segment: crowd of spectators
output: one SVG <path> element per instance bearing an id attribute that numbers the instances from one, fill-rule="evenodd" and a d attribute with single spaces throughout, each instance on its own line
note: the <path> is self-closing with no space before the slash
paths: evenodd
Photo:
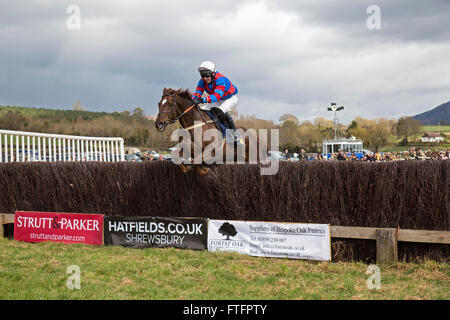
<path id="1" fill-rule="evenodd" d="M 173 158 L 169 155 L 165 154 L 160 154 L 156 152 L 153 153 L 147 152 L 140 153 L 142 152 L 130 153 L 126 152 L 125 156 L 125 160 L 128 161 L 134 162 L 151 161 L 156 160 L 154 161 L 170 160 Z"/>
<path id="2" fill-rule="evenodd" d="M 365 153 L 361 156 L 354 152 L 349 153 L 347 152 L 341 151 L 331 154 L 328 158 L 320 153 L 316 154 L 306 154 L 303 149 L 299 154 L 290 154 L 287 149 L 282 154 L 282 160 L 298 161 L 313 160 L 344 161 L 354 161 L 377 162 L 381 162 L 405 160 L 445 160 L 450 159 L 450 150 L 423 150 L 420 148 L 411 147 L 408 151 L 401 151 Z"/>
<path id="3" fill-rule="evenodd" d="M 289 153 L 288 149 L 285 149 L 281 154 L 281 160 L 294 161 L 309 161 L 313 160 L 322 161 L 354 161 L 377 162 L 381 162 L 405 160 L 445 160 L 450 159 L 450 150 L 431 150 L 429 149 L 425 151 L 420 148 L 411 147 L 408 151 L 401 151 L 365 153 L 365 151 L 361 157 L 361 153 L 339 151 L 328 156 L 321 153 L 308 153 L 303 149 L 298 153 Z M 171 155 L 163 155 L 156 153 L 145 152 L 141 153 L 139 152 L 131 155 L 126 154 L 126 160 L 130 161 L 167 160 L 171 160 Z"/>

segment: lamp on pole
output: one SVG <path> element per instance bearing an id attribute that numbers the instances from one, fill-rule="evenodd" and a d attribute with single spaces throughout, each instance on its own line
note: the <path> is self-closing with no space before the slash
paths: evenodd
<path id="1" fill-rule="evenodd" d="M 334 111 L 334 117 L 333 121 L 334 123 L 335 141 L 337 138 L 337 125 L 338 121 L 337 112 L 343 110 L 344 108 L 344 106 L 337 107 L 336 104 L 337 103 L 331 102 L 331 106 L 326 109 L 329 111 Z"/>

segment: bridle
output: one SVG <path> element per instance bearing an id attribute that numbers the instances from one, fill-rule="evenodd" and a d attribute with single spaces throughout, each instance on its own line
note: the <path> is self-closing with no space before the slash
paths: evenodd
<path id="1" fill-rule="evenodd" d="M 208 123 L 203 116 L 199 109 L 198 104 L 195 103 L 189 107 L 180 114 L 174 119 L 167 121 L 168 125 L 172 124 L 180 120 L 182 117 L 195 108 L 197 109 L 201 116 L 203 120 L 203 122 Z M 169 113 L 175 114 L 176 96 L 176 95 L 172 93 L 173 94 L 163 94 L 162 98 L 167 97 L 172 97 L 174 101 L 171 103 L 169 105 L 171 109 L 170 111 L 159 111 L 158 116 Z M 169 103 L 169 101 L 166 102 Z"/>

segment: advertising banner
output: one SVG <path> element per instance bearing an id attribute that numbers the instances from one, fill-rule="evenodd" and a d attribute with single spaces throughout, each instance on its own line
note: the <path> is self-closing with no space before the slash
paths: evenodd
<path id="1" fill-rule="evenodd" d="M 15 211 L 14 234 L 14 240 L 30 242 L 38 242 L 49 241 L 69 243 L 80 243 L 98 245 L 102 245 L 103 241 L 103 215 L 95 214 L 64 213 L 44 212 L 37 212 Z"/>
<path id="2" fill-rule="evenodd" d="M 278 223 L 273 222 L 232 221 L 218 220 L 210 220 L 208 227 L 208 251 L 232 251 L 248 255 L 256 256 L 285 258 L 319 260 L 331 260 L 331 247 L 329 225 L 323 224 Z"/>
<path id="3" fill-rule="evenodd" d="M 207 219 L 203 218 L 184 218 L 162 217 L 109 217 L 105 217 L 104 234 L 106 245 L 117 245 L 137 248 L 156 247 L 171 247 L 187 249 L 196 249 L 203 250 L 207 249 Z"/>

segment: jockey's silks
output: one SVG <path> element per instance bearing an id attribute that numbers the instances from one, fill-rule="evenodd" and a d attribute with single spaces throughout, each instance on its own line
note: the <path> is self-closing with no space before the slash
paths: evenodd
<path id="1" fill-rule="evenodd" d="M 237 94 L 238 90 L 236 86 L 231 83 L 231 81 L 222 74 L 217 71 L 214 80 L 207 86 L 203 80 L 204 79 L 200 79 L 197 85 L 196 91 L 193 96 L 200 98 L 205 90 L 209 95 L 205 98 L 207 99 L 207 103 L 211 103 L 216 102 L 220 100 L 225 100 L 229 98 L 235 94 Z"/>

